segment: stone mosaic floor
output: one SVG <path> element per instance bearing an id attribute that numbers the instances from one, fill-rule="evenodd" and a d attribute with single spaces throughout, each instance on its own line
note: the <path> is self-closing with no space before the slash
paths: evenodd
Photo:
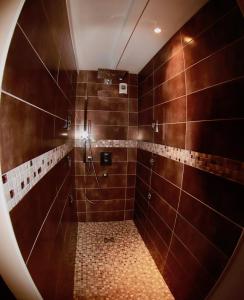
<path id="1" fill-rule="evenodd" d="M 106 300 L 125 300 L 129 299 L 134 300 L 170 300 L 174 299 L 156 266 L 136 228 L 133 221 L 120 222 L 78 223 L 78 233 L 75 268 L 74 297 L 75 300 Z"/>

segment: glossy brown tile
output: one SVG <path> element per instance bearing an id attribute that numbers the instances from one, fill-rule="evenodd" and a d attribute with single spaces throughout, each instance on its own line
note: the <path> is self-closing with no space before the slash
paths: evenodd
<path id="1" fill-rule="evenodd" d="M 205 296 L 207 295 L 209 290 L 213 287 L 214 281 L 214 280 L 210 274 L 206 271 L 205 267 L 200 265 L 198 261 L 191 254 L 178 239 L 174 236 L 173 236 L 171 245 L 170 249 L 171 253 L 174 257 L 179 263 L 182 267 L 187 272 L 187 276 L 192 283 L 194 282 L 201 295 Z"/>
<path id="2" fill-rule="evenodd" d="M 158 193 L 167 203 L 176 209 L 179 201 L 179 196 L 180 192 L 179 188 L 178 188 L 167 181 L 155 173 L 153 171 L 152 176 L 152 180 L 151 185 L 152 189 Z"/>
<path id="3" fill-rule="evenodd" d="M 187 96 L 187 108 L 188 106 L 187 117 L 188 121 L 203 120 L 219 119 L 244 118 L 244 108 L 242 98 L 244 91 L 244 79 L 240 79 L 238 80 L 233 80 L 233 81 L 212 87 L 206 89 L 192 94 Z"/>
<path id="4" fill-rule="evenodd" d="M 185 170 L 183 184 L 183 189 L 192 195 L 213 208 L 242 226 L 244 225 L 243 205 L 244 189 L 243 185 L 236 183 L 212 174 L 194 168 L 189 166 L 185 166 Z"/>
<path id="5" fill-rule="evenodd" d="M 154 59 L 154 68 L 157 69 L 160 65 L 164 63 L 176 54 L 177 54 L 178 51 L 182 49 L 180 33 L 176 33 L 163 47 L 155 56 Z"/>
<path id="6" fill-rule="evenodd" d="M 97 222 L 114 221 L 120 221 L 124 220 L 124 211 L 112 211 L 110 212 L 99 212 L 87 213 L 86 216 L 86 221 L 91 222 Z"/>
<path id="7" fill-rule="evenodd" d="M 162 123 L 172 123 L 185 122 L 186 120 L 186 97 L 182 97 L 175 100 L 155 106 L 154 107 L 154 119 L 159 121 L 157 122 Z"/>
<path id="8" fill-rule="evenodd" d="M 87 115 L 87 119 L 92 122 L 92 125 L 100 125 L 104 126 L 109 125 L 115 125 L 124 126 L 128 125 L 128 113 L 120 112 L 111 112 L 103 111 L 102 113 L 99 111 L 88 111 Z M 77 125 L 85 123 L 84 122 L 84 112 L 82 111 L 78 111 L 74 114 L 76 118 L 75 121 Z"/>
<path id="9" fill-rule="evenodd" d="M 151 198 L 149 202 L 150 207 L 159 215 L 164 222 L 165 223 L 173 230 L 173 227 L 176 215 L 176 211 L 171 207 L 170 207 L 166 201 L 159 197 L 159 195 L 153 191 L 151 193 Z"/>
<path id="10" fill-rule="evenodd" d="M 193 38 L 203 31 L 207 29 L 215 24 L 217 20 L 223 16 L 236 5 L 236 2 L 232 0 L 220 1 L 222 0 L 218 0 L 214 1 L 211 1 L 201 8 L 198 13 L 195 14 L 183 27 L 181 31 L 181 32 L 183 36 L 183 42 L 188 44 L 189 40 L 188 39 L 184 39 L 185 37 L 192 38 Z"/>
<path id="11" fill-rule="evenodd" d="M 244 120 L 228 120 L 226 121 L 216 121 L 210 122 L 206 121 L 189 123 L 187 125 L 186 148 L 195 151 L 212 154 L 218 155 L 236 160 L 243 161 L 243 154 L 244 144 L 242 139 L 239 138 L 242 136 L 242 131 Z"/>
<path id="12" fill-rule="evenodd" d="M 162 143 L 173 147 L 185 149 L 185 138 L 186 124 L 184 123 L 180 123 L 178 124 L 165 124 L 162 128 Z"/>
<path id="13" fill-rule="evenodd" d="M 114 188 L 96 189 L 90 189 L 86 190 L 86 196 L 87 196 L 89 200 L 108 200 L 121 199 L 125 198 L 126 188 L 118 188 L 112 187 Z"/>
<path id="14" fill-rule="evenodd" d="M 57 79 L 59 60 L 59 55 L 57 47 L 52 34 L 48 19 L 45 14 L 41 0 L 33 2 L 34 1 L 26 1 L 21 14 L 19 18 L 18 23 L 21 27 L 27 36 L 31 43 L 54 78 Z M 42 28 L 42 30 L 39 29 Z M 52 49 L 52 51 L 49 50 Z"/>
<path id="15" fill-rule="evenodd" d="M 196 228 L 221 250 L 227 255 L 230 256 L 232 253 L 241 234 L 241 229 L 232 223 L 200 202 L 184 192 L 182 192 L 180 204 L 179 209 L 179 213 L 190 222 Z M 227 241 L 226 236 L 229 236 Z"/>
<path id="16" fill-rule="evenodd" d="M 1 133 L 2 155 L 2 171 L 5 172 L 51 149 L 55 146 L 54 142 L 55 138 L 54 133 L 54 117 L 51 116 L 29 105 L 14 99 L 6 95 L 2 94 L 1 109 Z M 9 157 L 9 153 L 11 153 L 11 157 Z"/>
<path id="17" fill-rule="evenodd" d="M 92 128 L 92 133 L 91 135 L 94 140 L 106 139 L 117 140 L 126 140 L 127 138 L 128 127 L 126 126 L 120 126 L 114 125 L 110 126 L 102 125 L 93 125 Z"/>
<path id="18" fill-rule="evenodd" d="M 179 187 L 181 186 L 183 168 L 183 164 L 180 163 L 170 159 L 154 154 L 153 157 L 154 162 L 153 165 L 152 170 L 161 176 L 173 183 Z"/>
<path id="19" fill-rule="evenodd" d="M 211 56 L 188 69 L 187 68 L 186 75 L 187 87 L 188 93 L 203 89 L 209 86 L 221 83 L 244 75 L 244 60 L 242 54 L 244 50 L 244 38 L 235 42 L 219 51 Z"/>
<path id="20" fill-rule="evenodd" d="M 148 108 L 152 106 L 153 106 L 153 91 L 151 91 L 145 94 L 145 95 L 140 97 L 138 101 L 138 110 L 140 111 Z"/>
<path id="21" fill-rule="evenodd" d="M 170 59 L 164 64 L 155 71 L 154 76 L 154 82 L 155 86 L 157 86 L 162 83 L 172 78 L 180 73 L 184 70 L 184 66 L 183 51 L 179 51 Z"/>
<path id="22" fill-rule="evenodd" d="M 178 75 L 177 75 L 173 78 L 165 82 L 159 86 L 155 88 L 154 93 L 154 103 L 157 104 L 163 103 L 163 102 L 178 98 L 185 95 L 186 94 L 185 81 L 185 77 L 184 72 L 183 72 Z"/>
<path id="23" fill-rule="evenodd" d="M 187 248 L 191 251 L 193 255 L 199 262 L 212 276 L 216 278 L 220 275 L 224 268 L 227 262 L 227 256 L 223 252 L 218 249 L 205 237 L 195 228 L 192 225 L 179 215 L 178 214 L 175 227 L 175 231 L 174 231 L 177 236 Z"/>
<path id="24" fill-rule="evenodd" d="M 224 47 L 244 35 L 244 23 L 242 14 L 238 7 L 236 6 L 224 16 L 216 23 L 206 31 L 205 31 L 196 38 L 189 43 L 187 45 L 184 49 L 185 61 L 187 67 L 208 56 L 215 52 L 215 51 Z M 228 26 L 225 25 L 228 24 Z M 222 29 L 225 28 L 225 30 Z"/>

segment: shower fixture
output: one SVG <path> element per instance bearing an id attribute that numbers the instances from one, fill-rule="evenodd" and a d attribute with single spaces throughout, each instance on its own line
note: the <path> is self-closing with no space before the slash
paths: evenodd
<path id="1" fill-rule="evenodd" d="M 159 127 L 158 120 L 154 120 L 156 121 L 153 121 L 151 126 L 152 126 L 153 131 L 157 133 L 159 132 Z"/>
<path id="2" fill-rule="evenodd" d="M 99 68 L 98 71 L 97 77 L 98 79 L 102 79 L 104 80 L 104 84 L 108 84 L 108 85 L 113 83 L 113 81 L 117 82 L 120 81 L 124 81 L 127 75 L 128 75 L 128 71 L 120 70 L 103 69 Z"/>
<path id="3" fill-rule="evenodd" d="M 91 120 L 88 120 L 87 114 L 88 112 L 88 95 L 86 94 L 84 105 L 84 122 L 83 131 L 81 137 L 82 142 L 83 140 L 83 162 L 87 168 L 85 168 L 86 171 L 89 175 L 92 171 L 94 174 L 98 188 L 101 190 L 100 182 L 99 181 L 96 170 L 94 165 L 92 149 L 91 126 Z M 88 199 L 86 192 L 86 187 L 85 189 L 85 200 L 91 204 L 95 204 L 94 202 Z M 89 154 L 87 156 L 87 146 Z M 85 176 L 85 180 L 86 182 L 86 178 Z M 87 202 L 86 205 L 87 207 Z"/>
<path id="4" fill-rule="evenodd" d="M 72 116 L 68 115 L 65 121 L 64 127 L 62 128 L 69 130 L 71 127 L 71 117 Z"/>

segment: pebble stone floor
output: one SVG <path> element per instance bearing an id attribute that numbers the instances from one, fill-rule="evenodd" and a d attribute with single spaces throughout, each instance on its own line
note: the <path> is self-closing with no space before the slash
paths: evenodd
<path id="1" fill-rule="evenodd" d="M 83 223 L 78 223 L 78 231 L 75 266 L 74 291 L 74 300 L 90 300 L 94 299 L 99 300 L 125 300 L 129 299 L 136 300 L 170 300 L 174 299 L 171 293 L 157 268 L 152 258 L 134 224 L 133 221 L 124 221 L 120 222 L 101 222 L 97 223 L 93 222 Z"/>

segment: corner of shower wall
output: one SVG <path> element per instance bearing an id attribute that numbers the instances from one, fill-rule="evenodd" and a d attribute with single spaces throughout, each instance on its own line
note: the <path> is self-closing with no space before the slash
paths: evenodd
<path id="1" fill-rule="evenodd" d="M 138 98 L 137 74 L 128 74 L 124 80 L 128 85 L 128 95 L 119 95 L 119 81 L 115 79 L 111 85 L 104 84 L 104 80 L 98 78 L 97 71 L 89 71 L 81 70 L 77 82 L 75 114 L 75 125 L 73 129 L 75 137 L 74 173 L 75 187 L 74 191 L 76 206 L 76 212 L 75 217 L 80 221 L 116 221 L 129 219 L 133 219 L 134 205 L 135 182 L 138 124 L 138 115 L 137 111 L 138 103 Z M 83 162 L 83 152 L 81 139 L 84 123 L 84 103 L 87 95 L 88 101 L 88 106 L 87 119 L 91 121 L 91 138 L 93 139 L 92 150 L 94 165 L 100 183 L 101 189 L 98 188 L 95 177 L 93 173 L 89 174 L 87 168 Z M 100 153 L 105 151 L 112 152 L 112 166 L 100 166 Z M 93 202 L 93 203 L 86 201 L 86 197 Z"/>

